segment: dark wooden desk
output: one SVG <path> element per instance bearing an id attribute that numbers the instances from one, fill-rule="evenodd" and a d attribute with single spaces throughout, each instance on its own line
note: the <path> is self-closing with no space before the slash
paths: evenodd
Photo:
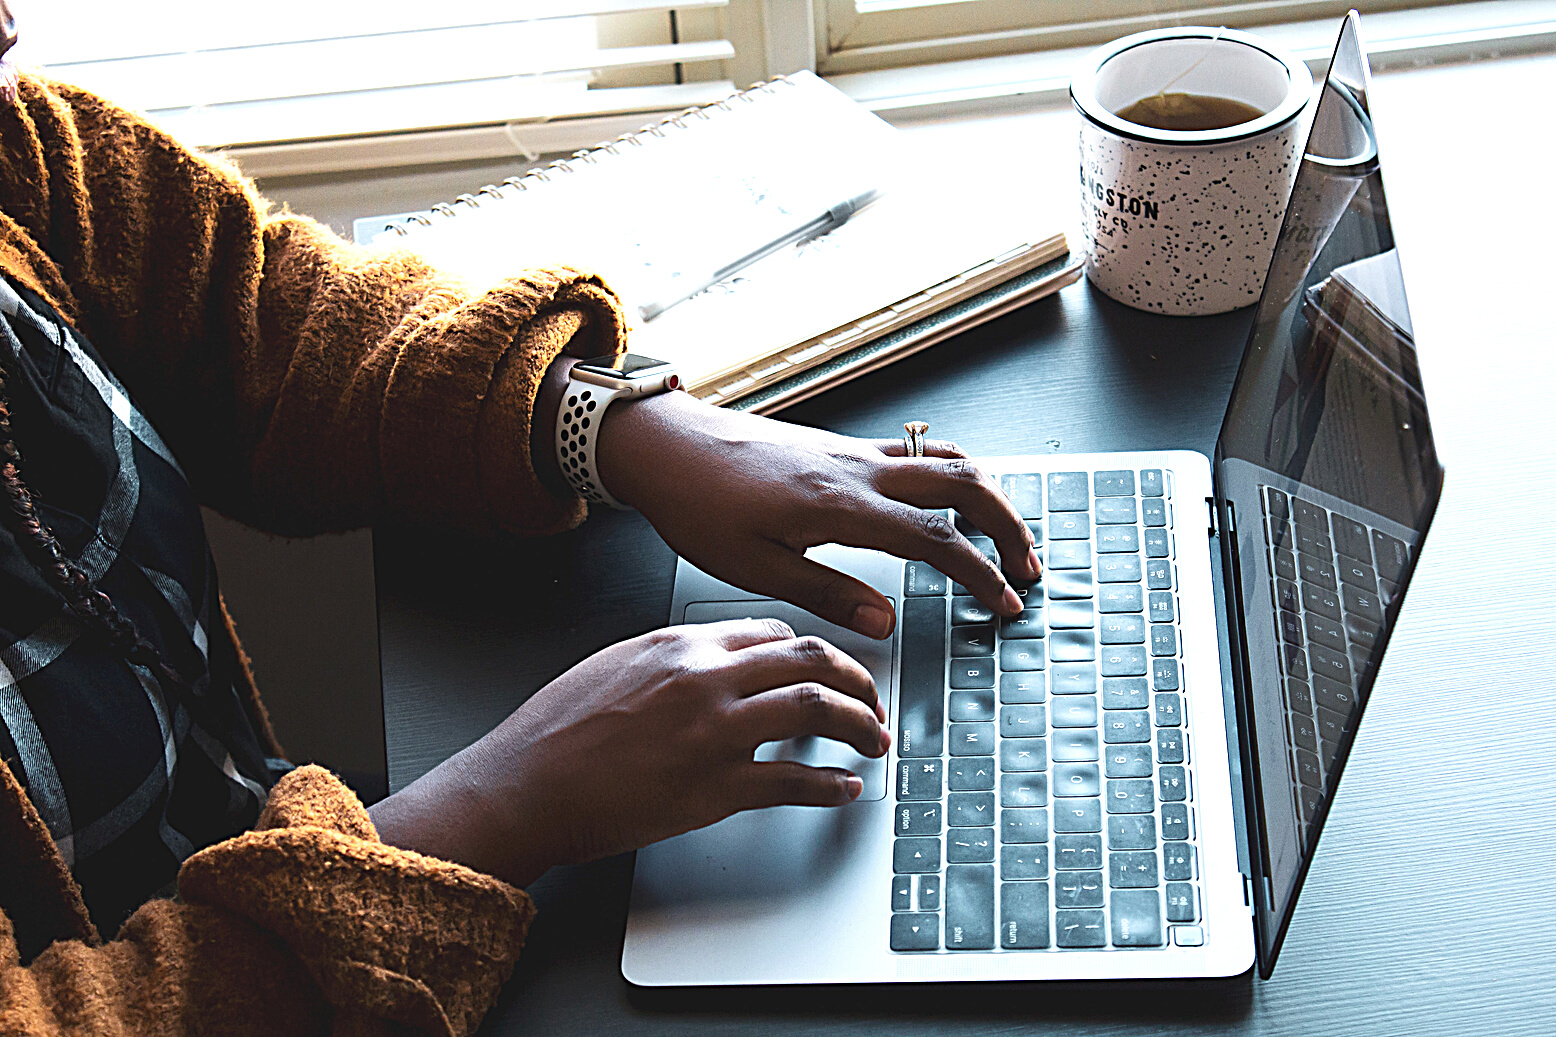
<path id="1" fill-rule="evenodd" d="M 1492 152 L 1533 176 L 1544 138 L 1513 133 L 1518 113 L 1465 106 L 1463 98 L 1489 90 L 1536 91 L 1556 68 L 1553 58 L 1393 76 L 1412 85 L 1411 105 L 1387 79 L 1379 84 L 1380 105 L 1392 98 L 1388 178 L 1440 450 L 1449 469 L 1447 487 L 1274 978 L 1192 983 L 857 988 L 639 992 L 620 979 L 619 958 L 631 873 L 630 857 L 552 872 L 531 889 L 542 909 L 517 972 L 485 1026 L 493 1034 L 1057 1034 L 1460 1035 L 1549 1033 L 1556 999 L 1546 976 L 1556 951 L 1551 885 L 1556 866 L 1556 500 L 1552 342 L 1546 317 L 1551 210 L 1526 208 L 1517 233 L 1503 226 L 1503 196 L 1486 192 L 1481 166 L 1445 155 L 1444 138 L 1465 154 Z M 471 543 L 433 553 L 422 539 L 377 531 L 376 558 L 390 788 L 397 789 L 479 736 L 546 681 L 592 650 L 665 622 L 674 558 L 638 516 L 600 513 L 578 532 L 506 552 Z M 794 409 L 783 417 L 860 435 L 893 435 L 905 418 L 921 418 L 973 451 L 990 454 L 1177 446 L 1211 450 L 1250 314 L 1194 322 L 1149 317 L 1108 302 L 1084 285 Z M 1480 276 L 1466 297 L 1463 259 L 1490 242 L 1500 246 L 1497 276 Z"/>

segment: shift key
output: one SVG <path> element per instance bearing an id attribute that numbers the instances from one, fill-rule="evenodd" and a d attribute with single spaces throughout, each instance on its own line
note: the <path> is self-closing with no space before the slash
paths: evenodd
<path id="1" fill-rule="evenodd" d="M 992 865 L 951 865 L 947 867 L 943 887 L 946 912 L 945 931 L 945 945 L 948 950 L 988 950 L 994 946 L 994 869 Z"/>

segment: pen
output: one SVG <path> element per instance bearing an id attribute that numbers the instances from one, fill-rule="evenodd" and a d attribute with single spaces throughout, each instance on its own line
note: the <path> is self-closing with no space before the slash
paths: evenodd
<path id="1" fill-rule="evenodd" d="M 879 194 L 879 190 L 872 189 L 839 202 L 817 217 L 799 226 L 755 250 L 719 268 L 705 277 L 689 282 L 690 287 L 673 289 L 659 300 L 639 306 L 639 313 L 644 322 L 652 320 L 677 304 L 716 284 L 740 270 L 793 243 L 828 232 L 843 224 L 857 212 L 875 200 Z"/>

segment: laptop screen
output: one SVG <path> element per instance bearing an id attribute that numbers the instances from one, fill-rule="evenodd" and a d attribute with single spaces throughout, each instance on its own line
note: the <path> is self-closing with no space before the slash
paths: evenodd
<path id="1" fill-rule="evenodd" d="M 1261 972 L 1272 967 L 1439 494 L 1443 474 L 1435 454 L 1402 278 L 1391 230 L 1368 103 L 1369 76 L 1354 13 L 1346 19 L 1326 80 L 1218 444 L 1216 469 L 1235 573 L 1235 604 L 1243 627 L 1240 696 L 1250 772 Z"/>

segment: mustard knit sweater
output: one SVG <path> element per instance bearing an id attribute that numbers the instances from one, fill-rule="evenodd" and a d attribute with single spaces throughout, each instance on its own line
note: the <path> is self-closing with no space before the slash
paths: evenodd
<path id="1" fill-rule="evenodd" d="M 383 516 L 486 534 L 538 534 L 562 529 L 582 519 L 581 501 L 554 495 L 537 481 L 528 452 L 530 416 L 541 377 L 560 351 L 590 356 L 622 349 L 625 329 L 617 300 L 596 277 L 566 268 L 530 271 L 478 295 L 409 254 L 353 248 L 308 218 L 275 213 L 233 169 L 184 148 L 146 122 L 70 86 L 24 76 L 18 102 L 0 108 L 0 270 L 48 298 L 99 350 L 175 453 L 202 503 L 273 533 L 303 534 L 361 526 Z M 179 901 L 150 901 L 106 944 L 91 925 L 74 881 L 14 773 L 0 765 L 0 1033 L 277 1034 L 469 1033 L 476 1027 L 517 960 L 534 909 L 526 894 L 486 875 L 379 843 L 366 811 L 347 788 L 319 767 L 303 767 L 278 782 L 256 830 L 193 855 L 179 874 Z M 256 723 L 273 744 L 255 696 Z"/>

